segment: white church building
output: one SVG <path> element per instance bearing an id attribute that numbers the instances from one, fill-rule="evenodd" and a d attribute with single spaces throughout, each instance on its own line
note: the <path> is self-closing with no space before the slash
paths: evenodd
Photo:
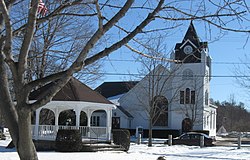
<path id="1" fill-rule="evenodd" d="M 117 109 L 114 109 L 112 113 L 112 128 L 126 128 L 135 132 L 138 127 L 142 128 L 146 133 L 149 128 L 150 121 L 152 122 L 153 134 L 154 137 L 165 137 L 170 133 L 175 131 L 181 133 L 191 131 L 200 131 L 205 132 L 211 136 L 216 136 L 216 106 L 210 104 L 210 91 L 211 69 L 211 58 L 209 54 L 208 46 L 207 42 L 201 42 L 195 30 L 192 21 L 181 43 L 177 43 L 173 52 L 170 58 L 174 60 L 169 67 L 158 65 L 147 74 L 142 80 L 135 82 L 105 82 L 95 90 L 117 105 Z"/>

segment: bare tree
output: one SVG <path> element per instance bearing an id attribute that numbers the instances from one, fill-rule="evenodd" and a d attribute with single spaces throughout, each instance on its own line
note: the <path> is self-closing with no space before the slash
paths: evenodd
<path id="1" fill-rule="evenodd" d="M 32 81 L 34 79 L 39 79 L 56 72 L 62 71 L 68 67 L 73 60 L 77 57 L 81 47 L 80 46 L 84 45 L 92 34 L 94 32 L 92 24 L 89 18 L 82 16 L 81 18 L 64 15 L 50 19 L 45 23 L 37 25 L 35 30 L 34 37 L 29 53 L 28 62 L 28 69 L 27 73 L 28 81 Z M 97 61 L 89 66 L 87 69 L 80 71 L 74 76 L 77 77 L 87 84 L 93 84 L 97 79 L 101 77 L 101 74 L 98 74 L 101 68 L 99 61 Z M 57 8 L 54 4 L 58 1 L 54 0 L 47 3 L 46 7 L 53 9 Z M 76 6 L 72 8 L 78 11 L 83 9 Z M 85 12 L 91 9 L 85 7 Z M 81 23 L 78 23 L 79 19 L 81 19 Z M 15 46 L 18 48 L 20 45 Z M 90 73 L 96 73 L 94 74 L 88 74 Z M 77 34 L 80 32 L 81 34 Z"/>
<path id="2" fill-rule="evenodd" d="M 9 9 L 11 5 L 19 5 L 12 1 L 6 2 L 2 0 L 1 3 L 2 16 L 1 25 L 3 33 L 5 33 L 1 40 L 1 67 L 0 71 L 2 76 L 1 79 L 3 92 L 1 94 L 1 108 L 2 108 L 14 143 L 17 149 L 20 159 L 37 159 L 37 156 L 34 145 L 32 141 L 30 122 L 31 112 L 36 109 L 49 102 L 56 93 L 67 83 L 74 73 L 79 72 L 84 67 L 111 53 L 112 51 L 116 50 L 133 38 L 137 34 L 148 24 L 161 9 L 164 1 L 160 1 L 148 16 L 143 20 L 139 26 L 121 40 L 102 50 L 93 56 L 89 55 L 90 51 L 105 33 L 111 29 L 115 24 L 118 21 L 122 18 L 132 5 L 133 1 L 128 0 L 105 24 L 98 1 L 91 2 L 81 1 L 66 1 L 60 4 L 56 9 L 52 11 L 45 17 L 37 19 L 37 14 L 39 5 L 37 0 L 32 0 L 30 4 L 27 20 L 27 23 L 21 26 L 15 31 L 11 24 L 9 14 L 11 13 Z M 98 28 L 83 46 L 78 55 L 70 66 L 66 69 L 29 82 L 26 79 L 29 50 L 34 38 L 36 26 L 52 18 L 61 14 L 74 14 L 66 11 L 67 8 L 76 6 L 77 5 L 88 6 L 93 10 L 91 15 L 96 15 L 98 19 Z M 47 92 L 45 96 L 32 103 L 28 101 L 29 94 L 38 86 L 42 86 L 51 82 L 53 85 Z M 19 52 L 16 53 L 18 57 L 16 61 L 13 57 L 12 47 L 13 39 L 16 34 L 21 34 L 23 38 Z M 7 68 L 7 64 L 12 74 L 13 81 L 14 83 L 15 103 L 11 100 L 10 93 L 8 89 L 9 83 L 8 84 Z M 83 13 L 87 16 L 89 14 Z"/>
<path id="3" fill-rule="evenodd" d="M 21 159 L 38 159 L 36 151 L 32 140 L 30 120 L 32 111 L 36 110 L 50 101 L 53 97 L 70 79 L 76 73 L 85 69 L 91 64 L 108 55 L 125 45 L 133 49 L 133 45 L 128 43 L 132 40 L 139 42 L 135 38 L 143 39 L 147 32 L 160 31 L 164 31 L 164 28 L 157 28 L 146 27 L 154 20 L 164 20 L 165 24 L 172 23 L 173 21 L 181 23 L 185 20 L 202 20 L 213 26 L 226 30 L 238 32 L 250 32 L 246 29 L 237 27 L 234 28 L 230 26 L 230 22 L 235 19 L 241 24 L 241 20 L 248 16 L 248 12 L 247 3 L 243 0 L 239 0 L 216 2 L 209 1 L 207 5 L 204 0 L 199 1 L 190 9 L 185 8 L 187 2 L 183 1 L 183 5 L 178 1 L 172 1 L 164 2 L 164 0 L 154 1 L 146 1 L 143 3 L 132 5 L 134 0 L 118 1 L 103 0 L 102 3 L 97 0 L 60 0 L 53 2 L 54 8 L 45 8 L 49 1 L 45 1 L 45 5 L 38 0 L 27 0 L 23 1 L 11 0 L 0 0 L 0 31 L 1 35 L 0 42 L 0 47 L 1 51 L 0 58 L 0 72 L 1 76 L 0 81 L 0 106 L 4 115 L 5 121 L 10 131 L 13 142 Z M 51 20 L 64 15 L 68 17 L 79 17 L 77 23 L 84 23 L 82 17 L 89 17 L 93 23 L 93 33 L 86 39 L 85 43 L 81 44 L 75 52 L 77 56 L 62 70 L 33 79 L 33 77 L 28 81 L 28 72 L 29 56 L 34 46 L 32 45 L 35 41 L 36 29 L 43 26 Z M 44 96 L 34 102 L 29 102 L 29 94 L 37 88 L 47 84 L 53 84 L 46 92 Z M 97 47 L 97 43 L 101 41 L 104 36 L 116 31 L 121 34 L 119 38 L 111 39 L 105 42 L 101 47 Z M 133 24 L 124 23 L 122 20 L 129 21 L 125 17 L 131 18 L 135 12 L 139 16 L 137 21 Z M 14 101 L 11 97 L 9 87 L 10 83 L 9 78 L 13 79 Z M 39 50 L 42 51 L 44 45 L 44 41 L 40 41 L 43 45 L 39 46 Z M 67 33 L 68 28 L 62 28 Z"/>
<path id="4" fill-rule="evenodd" d="M 140 75 L 146 75 L 137 86 L 141 92 L 137 93 L 136 91 L 135 96 L 138 102 L 134 102 L 139 106 L 142 107 L 146 115 L 146 121 L 148 121 L 149 135 L 148 147 L 152 147 L 152 131 L 154 127 L 168 127 L 168 116 L 170 108 L 171 103 L 177 100 L 177 95 L 174 90 L 171 84 L 172 83 L 172 79 L 177 68 L 170 70 L 170 63 L 164 60 L 170 55 L 166 53 L 166 49 L 162 42 L 165 39 L 161 36 L 154 36 L 149 39 L 144 46 L 149 50 L 143 52 L 152 57 L 161 57 L 161 59 L 153 58 L 138 57 L 138 61 L 142 64 L 141 70 L 139 71 Z"/>

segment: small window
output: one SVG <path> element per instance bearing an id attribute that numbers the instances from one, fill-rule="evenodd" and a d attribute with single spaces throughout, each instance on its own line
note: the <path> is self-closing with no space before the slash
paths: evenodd
<path id="1" fill-rule="evenodd" d="M 208 95 L 209 97 L 208 92 L 206 89 L 205 96 L 205 105 L 208 105 L 209 101 Z"/>
<path id="2" fill-rule="evenodd" d="M 206 128 L 206 123 L 207 125 L 206 118 L 206 117 L 204 117 L 204 128 Z"/>
<path id="3" fill-rule="evenodd" d="M 207 121 L 206 119 L 207 125 L 208 127 L 209 125 L 209 116 L 207 116 Z"/>
<path id="4" fill-rule="evenodd" d="M 208 71 L 206 71 L 205 74 L 205 83 L 208 83 L 209 82 L 209 78 Z"/>

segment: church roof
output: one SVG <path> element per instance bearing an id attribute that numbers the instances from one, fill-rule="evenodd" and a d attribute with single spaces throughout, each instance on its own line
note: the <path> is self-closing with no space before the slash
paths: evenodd
<path id="1" fill-rule="evenodd" d="M 52 101 L 79 101 L 90 102 L 99 103 L 112 104 L 112 103 L 100 94 L 90 88 L 89 87 L 78 80 L 74 78 L 72 78 L 57 94 L 53 97 Z M 44 95 L 45 95 L 47 90 L 49 89 L 52 84 L 48 84 L 36 90 L 30 94 L 30 100 L 34 100 L 38 99 Z"/>
<path id="2" fill-rule="evenodd" d="M 126 93 L 138 83 L 138 81 L 124 81 L 120 82 L 105 82 L 103 83 L 94 90 L 96 91 L 102 95 L 107 98 L 122 94 Z"/>
<path id="3" fill-rule="evenodd" d="M 121 106 L 118 105 L 117 108 L 121 110 L 121 112 L 123 112 L 126 116 L 130 118 L 134 118 L 130 113 Z"/>

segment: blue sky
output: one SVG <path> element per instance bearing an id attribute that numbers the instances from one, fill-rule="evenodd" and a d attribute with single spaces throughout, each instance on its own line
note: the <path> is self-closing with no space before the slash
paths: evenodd
<path id="1" fill-rule="evenodd" d="M 228 35 L 216 42 L 209 44 L 210 51 L 210 55 L 211 55 L 213 59 L 212 68 L 212 76 L 227 76 L 225 77 L 213 77 L 211 83 L 211 98 L 222 101 L 230 99 L 230 94 L 233 94 L 236 101 L 238 102 L 242 102 L 249 106 L 250 102 L 247 100 L 249 99 L 246 90 L 238 84 L 235 77 L 229 77 L 232 76 L 236 76 L 235 71 L 238 66 L 244 68 L 242 61 L 246 62 L 244 59 L 245 55 L 249 55 L 249 44 L 244 47 L 246 41 L 246 37 L 242 36 L 239 34 L 230 33 Z"/>
<path id="2" fill-rule="evenodd" d="M 246 34 L 234 33 L 230 32 L 218 40 L 214 42 L 214 38 L 207 40 L 201 37 L 206 37 L 207 33 L 204 33 L 204 30 L 200 28 L 204 26 L 199 23 L 194 22 L 196 30 L 202 41 L 209 41 L 209 53 L 212 58 L 212 76 L 211 85 L 211 93 L 210 97 L 221 102 L 226 100 L 229 101 L 231 95 L 233 94 L 236 102 L 243 102 L 250 110 L 250 101 L 248 101 L 248 95 L 246 94 L 246 90 L 238 85 L 235 78 L 232 76 L 235 76 L 235 66 L 245 67 L 241 63 L 245 55 L 250 55 L 249 50 L 250 52 L 249 44 L 245 45 L 247 38 Z M 127 80 L 134 79 L 136 78 L 125 74 L 134 74 L 138 73 L 138 69 L 140 69 L 141 65 L 140 63 L 133 61 L 137 55 L 128 50 L 124 47 L 115 52 L 105 59 L 104 68 L 105 75 L 101 81 L 97 82 L 97 86 L 106 81 L 122 81 Z M 171 51 L 175 44 L 181 42 L 190 22 L 186 22 L 181 28 L 180 32 L 177 33 L 177 35 L 169 36 L 166 41 L 167 46 L 169 51 Z"/>
<path id="3" fill-rule="evenodd" d="M 234 95 L 236 102 L 243 102 L 250 110 L 250 103 L 246 90 L 238 85 L 235 78 L 235 66 L 244 67 L 241 60 L 245 61 L 244 55 L 250 55 L 249 41 L 247 44 L 247 35 L 243 33 L 221 32 L 215 27 L 210 27 L 201 21 L 193 21 L 194 25 L 201 41 L 208 41 L 209 53 L 212 58 L 212 76 L 211 85 L 211 93 L 210 97 L 221 102 L 226 100 L 229 101 L 230 95 Z M 138 55 L 123 47 L 107 57 L 104 62 L 104 72 L 105 74 L 101 81 L 97 82 L 95 87 L 106 81 L 122 81 L 136 78 L 125 74 L 137 74 L 141 66 L 142 65 L 134 60 Z M 182 40 L 188 28 L 190 21 L 184 21 L 179 23 L 182 25 L 173 31 L 166 31 L 166 38 L 162 43 L 167 46 L 166 54 L 169 54 L 173 49 L 176 43 L 180 43 Z M 133 13 L 118 23 L 128 29 L 130 27 L 132 28 L 137 25 L 137 22 L 135 16 L 139 19 L 143 18 L 137 12 Z M 194 9 L 196 4 L 191 0 L 189 1 L 176 1 L 175 3 L 187 9 L 185 10 Z M 155 28 L 161 28 L 169 25 L 169 23 L 156 21 L 149 25 L 148 29 Z M 122 36 L 121 32 L 117 31 L 113 31 L 108 35 L 112 38 L 121 38 Z M 230 22 L 229 26 L 238 28 L 240 26 L 235 22 Z M 243 25 L 249 28 L 250 26 L 249 21 L 240 21 Z M 137 0 L 138 4 L 140 4 L 142 0 Z M 229 20 L 226 16 L 225 20 Z M 250 76 L 250 69 L 249 74 Z"/>

